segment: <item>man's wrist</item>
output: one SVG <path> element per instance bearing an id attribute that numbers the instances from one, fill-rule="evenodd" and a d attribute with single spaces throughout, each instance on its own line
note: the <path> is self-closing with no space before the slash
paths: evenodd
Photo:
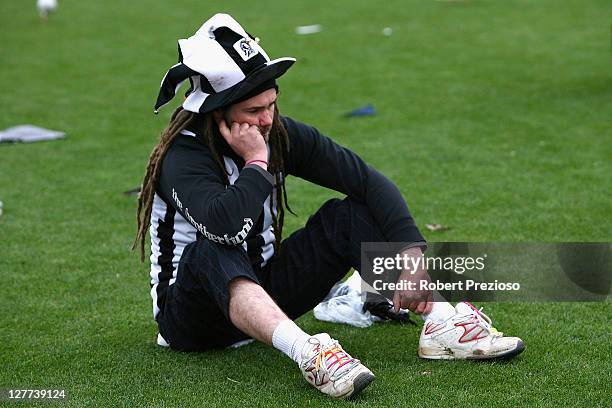
<path id="1" fill-rule="evenodd" d="M 263 168 L 265 170 L 267 170 L 268 164 L 269 163 L 265 160 L 256 159 L 252 159 L 245 162 L 245 166 L 247 166 L 251 164 L 253 164 Z"/>
<path id="2" fill-rule="evenodd" d="M 402 254 L 406 254 L 407 256 L 414 257 L 420 257 L 423 255 L 423 251 L 420 246 L 413 246 L 415 247 L 410 247 L 403 250 L 402 253 Z"/>
<path id="3" fill-rule="evenodd" d="M 268 155 L 267 151 L 265 152 L 260 152 L 248 154 L 245 154 L 243 157 L 245 163 L 248 162 L 256 160 L 261 160 L 267 162 L 268 160 Z"/>

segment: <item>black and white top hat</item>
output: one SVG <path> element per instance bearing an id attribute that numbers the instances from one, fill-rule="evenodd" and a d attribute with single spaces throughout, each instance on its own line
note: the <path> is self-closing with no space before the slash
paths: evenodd
<path id="1" fill-rule="evenodd" d="M 296 60 L 288 57 L 271 60 L 255 39 L 242 28 L 239 23 L 227 14 L 216 14 L 204 23 L 200 29 L 191 37 L 179 40 L 179 62 L 168 70 L 161 83 L 159 94 L 155 106 L 155 113 L 173 98 L 183 82 L 189 78 L 191 86 L 187 92 L 185 101 L 182 106 L 186 110 L 197 113 L 206 113 L 230 104 L 248 95 L 258 87 L 283 75 Z"/>

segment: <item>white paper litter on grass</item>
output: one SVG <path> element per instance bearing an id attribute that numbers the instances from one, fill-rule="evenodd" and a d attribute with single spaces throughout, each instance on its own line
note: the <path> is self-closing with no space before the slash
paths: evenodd
<path id="1" fill-rule="evenodd" d="M 322 30 L 322 26 L 318 24 L 313 25 L 299 26 L 295 28 L 295 33 L 301 35 L 305 35 L 317 33 L 321 31 Z"/>
<path id="2" fill-rule="evenodd" d="M 60 131 L 56 131 L 31 125 L 21 125 L 13 127 L 0 131 L 0 143 L 12 143 L 23 142 L 25 143 L 57 139 L 65 137 L 65 133 Z"/>

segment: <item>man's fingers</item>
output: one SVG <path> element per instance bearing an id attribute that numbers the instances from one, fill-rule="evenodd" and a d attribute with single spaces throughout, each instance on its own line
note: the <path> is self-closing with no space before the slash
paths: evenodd
<path id="1" fill-rule="evenodd" d="M 419 314 L 424 314 L 427 308 L 428 302 L 422 301 L 424 302 L 420 302 L 417 308 L 416 313 Z"/>
<path id="2" fill-rule="evenodd" d="M 417 314 L 428 314 L 432 311 L 433 304 L 431 295 L 427 296 L 426 300 L 421 300 L 417 299 L 413 300 L 406 298 L 402 298 L 400 291 L 395 291 L 393 298 L 393 307 L 396 313 L 398 313 L 401 307 L 409 310 Z"/>
<path id="3" fill-rule="evenodd" d="M 231 145 L 232 135 L 231 131 L 228 127 L 225 121 L 225 120 L 222 119 L 218 121 L 219 130 L 222 136 L 223 136 L 227 143 Z"/>
<path id="4" fill-rule="evenodd" d="M 431 301 L 427 301 L 426 304 L 425 308 L 422 314 L 427 314 L 431 313 L 433 306 L 433 302 Z"/>
<path id="5" fill-rule="evenodd" d="M 231 132 L 233 137 L 238 137 L 240 134 L 241 129 L 241 125 L 239 123 L 235 122 L 233 122 L 231 128 Z"/>
<path id="6" fill-rule="evenodd" d="M 393 307 L 395 312 L 398 313 L 400 313 L 399 312 L 401 305 L 400 306 L 401 299 L 399 290 L 397 290 L 394 292 L 393 301 Z"/>
<path id="7" fill-rule="evenodd" d="M 423 312 L 423 314 L 428 314 L 432 311 L 433 305 L 433 292 L 429 291 L 428 294 L 426 301 L 425 309 Z"/>

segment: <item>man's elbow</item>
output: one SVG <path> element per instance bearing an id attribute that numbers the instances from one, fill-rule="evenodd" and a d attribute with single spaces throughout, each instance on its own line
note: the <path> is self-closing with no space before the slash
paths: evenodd
<path id="1" fill-rule="evenodd" d="M 204 232 L 200 231 L 207 239 L 222 244 L 236 246 L 242 244 L 251 230 L 254 224 L 251 218 L 244 218 L 241 223 L 232 223 L 232 225 L 225 225 L 225 228 L 218 230 L 219 232 L 208 230 Z"/>

